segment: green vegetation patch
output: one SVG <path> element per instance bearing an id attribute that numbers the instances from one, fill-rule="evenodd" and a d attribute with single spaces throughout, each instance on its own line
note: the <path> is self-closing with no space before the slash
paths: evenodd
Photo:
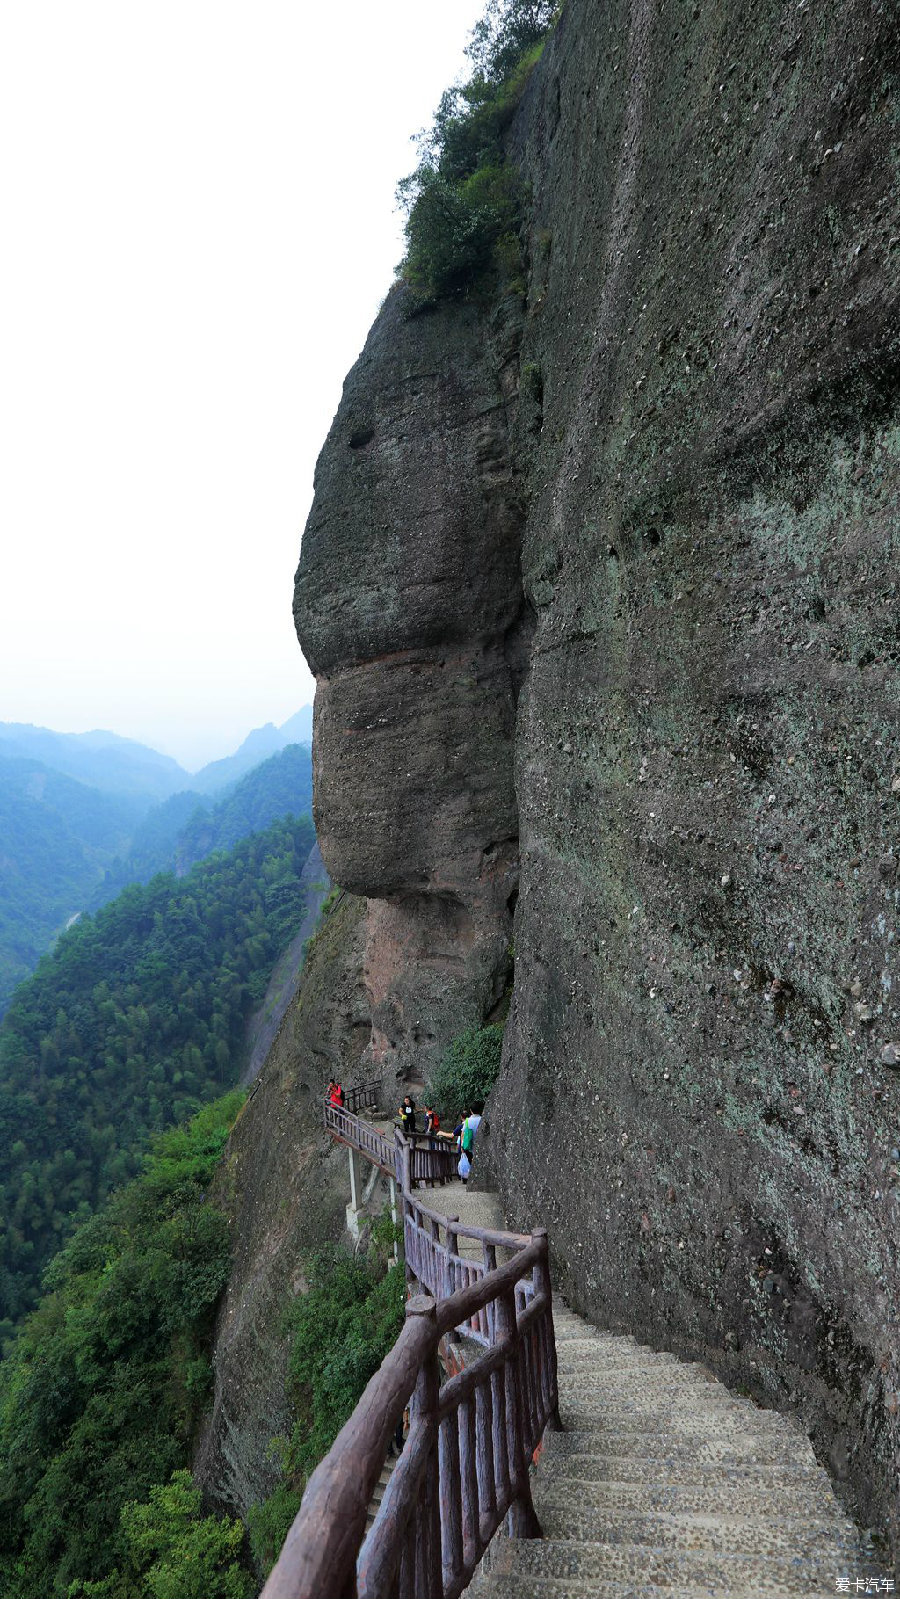
<path id="1" fill-rule="evenodd" d="M 446 1124 L 451 1124 L 466 1110 L 483 1106 L 499 1076 L 504 1030 L 503 1024 L 492 1024 L 482 1028 L 469 1030 L 459 1035 L 451 1042 L 440 1063 L 426 1085 L 425 1094 L 426 1101 L 435 1105 Z"/>
<path id="2" fill-rule="evenodd" d="M 186 1466 L 211 1386 L 210 1349 L 216 1304 L 230 1273 L 229 1221 L 210 1202 L 207 1190 L 244 1096 L 235 1092 L 205 1107 L 190 1123 L 157 1137 L 140 1177 L 113 1196 L 102 1210 L 75 1232 L 46 1273 L 46 1293 L 0 1368 L 0 1590 L 6 1599 L 36 1599 L 96 1593 L 120 1599 L 189 1599 L 195 1587 L 173 1587 L 166 1576 L 175 1542 L 191 1546 L 189 1570 L 212 1543 L 223 1571 L 233 1564 L 239 1540 L 233 1528 L 203 1527 L 185 1479 L 169 1479 Z M 200 1591 L 242 1599 L 247 1589 L 233 1583 Z"/>
<path id="3" fill-rule="evenodd" d="M 214 855 L 181 880 L 162 874 L 145 887 L 134 886 L 65 934 L 31 979 L 21 985 L 0 1029 L 0 1334 L 8 1337 L 14 1323 L 35 1304 L 42 1270 L 78 1220 L 84 1220 L 113 1188 L 137 1174 L 148 1138 L 236 1082 L 243 1059 L 247 1019 L 262 999 L 275 962 L 302 922 L 306 902 L 299 877 L 315 838 L 311 820 L 288 818 L 241 842 L 232 852 Z"/>
<path id="4" fill-rule="evenodd" d="M 340 1247 L 323 1248 L 306 1261 L 308 1291 L 295 1302 L 287 1317 L 290 1342 L 288 1394 L 295 1420 L 290 1440 L 275 1440 L 286 1476 L 268 1500 L 250 1511 L 248 1522 L 254 1556 L 261 1569 L 269 1571 L 297 1511 L 305 1481 L 329 1449 L 355 1407 L 368 1382 L 395 1343 L 404 1321 L 405 1275 L 402 1266 L 391 1263 L 390 1254 L 400 1234 L 387 1217 L 374 1225 L 368 1253 L 357 1256 Z"/>
<path id="5" fill-rule="evenodd" d="M 407 248 L 402 275 L 424 301 L 477 293 L 500 277 L 515 278 L 520 256 L 518 237 L 521 207 L 520 183 L 506 155 L 506 135 L 524 89 L 559 9 L 555 0 L 492 0 L 482 20 L 476 25 L 466 52 L 474 70 L 467 82 L 447 90 L 442 97 L 431 130 L 420 138 L 420 164 L 398 187 L 398 198 L 408 213 L 405 228 Z"/>
<path id="6" fill-rule="evenodd" d="M 147 1503 L 127 1502 L 120 1513 L 120 1526 L 125 1553 L 123 1568 L 98 1582 L 75 1580 L 68 1589 L 67 1599 L 251 1599 L 257 1586 L 241 1563 L 246 1532 L 241 1521 L 202 1515 L 202 1493 L 193 1486 L 190 1471 L 174 1472 L 169 1483 L 151 1488 Z"/>

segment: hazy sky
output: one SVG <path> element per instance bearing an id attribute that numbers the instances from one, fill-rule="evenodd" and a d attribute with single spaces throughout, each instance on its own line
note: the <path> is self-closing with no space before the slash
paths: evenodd
<path id="1" fill-rule="evenodd" d="M 429 120 L 441 91 L 462 70 L 464 42 L 484 0 L 346 0 L 340 5 L 300 0 L 8 0 L 0 6 L 0 486 L 0 718 L 77 731 L 100 726 L 154 744 L 192 767 L 231 749 L 253 725 L 290 716 L 313 692 L 291 622 L 292 583 L 317 455 L 351 365 L 402 253 L 393 187 L 414 162 L 410 136 Z"/>

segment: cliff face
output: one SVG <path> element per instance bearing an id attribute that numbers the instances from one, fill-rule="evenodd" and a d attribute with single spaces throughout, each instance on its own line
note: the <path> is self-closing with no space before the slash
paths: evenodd
<path id="1" fill-rule="evenodd" d="M 365 973 L 372 1009 L 371 1059 L 379 1068 L 426 1069 L 455 1031 L 480 1022 L 504 992 L 517 876 L 517 818 L 512 769 L 515 705 L 529 624 L 518 573 L 522 511 L 510 453 L 506 403 L 516 376 L 517 325 L 488 327 L 474 310 L 445 311 L 409 322 L 403 294 L 389 298 L 346 389 L 317 469 L 315 502 L 304 538 L 295 609 L 300 637 L 317 678 L 314 747 L 315 817 L 323 857 L 333 879 L 369 899 Z"/>
<path id="2" fill-rule="evenodd" d="M 512 1222 L 549 1225 L 560 1273 L 578 1305 L 599 1321 L 701 1356 L 759 1396 L 802 1412 L 823 1458 L 866 1517 L 887 1519 L 895 1504 L 900 1451 L 898 1127 L 900 1018 L 894 979 L 900 791 L 896 542 L 900 504 L 897 311 L 900 256 L 897 7 L 854 0 L 834 9 L 723 0 L 714 8 L 638 0 L 570 0 L 517 116 L 513 145 L 530 192 L 527 300 L 489 319 L 467 306 L 405 321 L 403 292 L 391 295 L 349 384 L 322 459 L 298 580 L 299 635 L 316 674 L 316 823 L 331 876 L 367 898 L 367 962 L 375 1057 L 410 1065 L 462 1022 L 488 1013 L 503 965 L 519 847 L 515 998 L 487 1142 Z"/>

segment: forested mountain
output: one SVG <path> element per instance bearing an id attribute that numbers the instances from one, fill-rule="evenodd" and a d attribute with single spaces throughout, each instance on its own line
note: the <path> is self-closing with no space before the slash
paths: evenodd
<path id="1" fill-rule="evenodd" d="M 89 902 L 89 909 L 96 910 L 132 883 L 147 883 L 157 872 L 175 869 L 180 835 L 196 813 L 211 807 L 213 800 L 192 790 L 186 790 L 173 795 L 152 809 L 139 823 L 130 842 L 106 870 L 102 881 L 95 889 Z M 296 812 L 302 812 L 306 807 L 297 805 Z"/>
<path id="2" fill-rule="evenodd" d="M 192 791 L 176 794 L 152 810 L 139 825 L 126 857 L 114 861 L 94 896 L 92 908 L 98 908 L 131 882 L 147 882 L 158 871 L 174 869 L 179 876 L 217 849 L 229 849 L 240 839 L 267 826 L 280 816 L 310 813 L 312 801 L 311 753 L 307 746 L 292 745 L 258 765 L 215 802 L 209 797 Z"/>
<path id="3" fill-rule="evenodd" d="M 207 767 L 205 793 L 187 786 L 195 781 L 172 761 L 145 747 L 109 734 L 64 735 L 40 728 L 0 723 L 0 1017 L 18 982 L 25 978 L 73 915 L 98 908 L 131 882 L 148 882 L 157 871 L 186 868 L 215 849 L 227 847 L 281 815 L 303 813 L 311 807 L 310 750 L 290 756 L 285 764 L 270 768 L 260 752 L 251 761 L 263 763 L 245 775 L 252 789 L 233 788 L 249 748 L 269 748 L 264 728 L 249 736 L 238 755 L 216 764 L 218 777 Z M 270 728 L 281 754 L 286 731 L 309 719 L 308 707 L 279 729 Z M 222 813 L 208 823 L 203 814 L 218 802 Z M 41 759 L 19 753 L 25 748 L 41 753 Z M 190 822 L 189 834 L 182 847 L 179 836 Z M 174 782 L 180 785 L 174 794 L 165 789 Z"/>
<path id="4" fill-rule="evenodd" d="M 28 758 L 6 758 L 6 745 L 0 740 L 0 1016 L 16 985 L 32 970 L 54 936 L 63 928 L 70 917 L 86 904 L 111 861 L 127 845 L 140 815 L 142 802 L 132 797 L 105 794 Z"/>
<path id="5" fill-rule="evenodd" d="M 191 1448 L 210 1385 L 209 1346 L 217 1297 L 229 1276 L 229 1222 L 206 1193 L 242 1096 L 233 1093 L 158 1139 L 140 1177 L 119 1192 L 69 1240 L 48 1271 L 48 1291 L 0 1370 L 0 1591 L 5 1599 L 47 1599 L 68 1594 L 74 1599 L 187 1599 L 247 1599 L 256 1587 L 239 1566 L 243 1527 L 202 1516 L 199 1497 L 183 1474 L 168 1482 L 171 1473 L 189 1464 Z"/>
<path id="6" fill-rule="evenodd" d="M 291 744 L 312 744 L 312 706 L 305 706 L 278 728 L 271 722 L 252 731 L 233 755 L 210 763 L 197 772 L 191 780 L 191 786 L 201 792 L 213 792 L 236 780 L 264 760 Z"/>
<path id="7" fill-rule="evenodd" d="M 286 814 L 312 813 L 312 775 L 311 754 L 309 746 L 294 744 L 275 754 L 247 774 L 211 810 L 197 809 L 178 836 L 175 853 L 177 870 L 183 871 L 215 850 L 232 847 L 239 839 Z"/>
<path id="8" fill-rule="evenodd" d="M 80 734 L 66 734 L 28 724 L 0 723 L 0 755 L 37 760 L 47 767 L 108 793 L 125 794 L 142 799 L 147 806 L 190 784 L 189 774 L 174 760 L 147 746 L 106 731 L 96 731 Z"/>
<path id="9" fill-rule="evenodd" d="M 42 1270 L 78 1218 L 86 1216 L 111 1188 L 135 1174 L 147 1137 L 238 1080 L 247 1018 L 262 997 L 276 960 L 301 924 L 305 897 L 298 879 L 315 838 L 310 819 L 284 819 L 195 867 L 182 879 L 160 874 L 149 885 L 128 887 L 118 898 L 65 933 L 29 980 L 21 985 L 0 1028 L 0 1325 L 8 1328 L 33 1303 Z"/>

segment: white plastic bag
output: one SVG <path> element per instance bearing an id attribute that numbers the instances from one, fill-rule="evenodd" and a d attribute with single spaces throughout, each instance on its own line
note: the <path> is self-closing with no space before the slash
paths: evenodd
<path id="1" fill-rule="evenodd" d="M 461 1179 L 465 1179 L 469 1176 L 471 1168 L 470 1160 L 467 1154 L 462 1152 L 458 1165 L 458 1173 Z"/>

